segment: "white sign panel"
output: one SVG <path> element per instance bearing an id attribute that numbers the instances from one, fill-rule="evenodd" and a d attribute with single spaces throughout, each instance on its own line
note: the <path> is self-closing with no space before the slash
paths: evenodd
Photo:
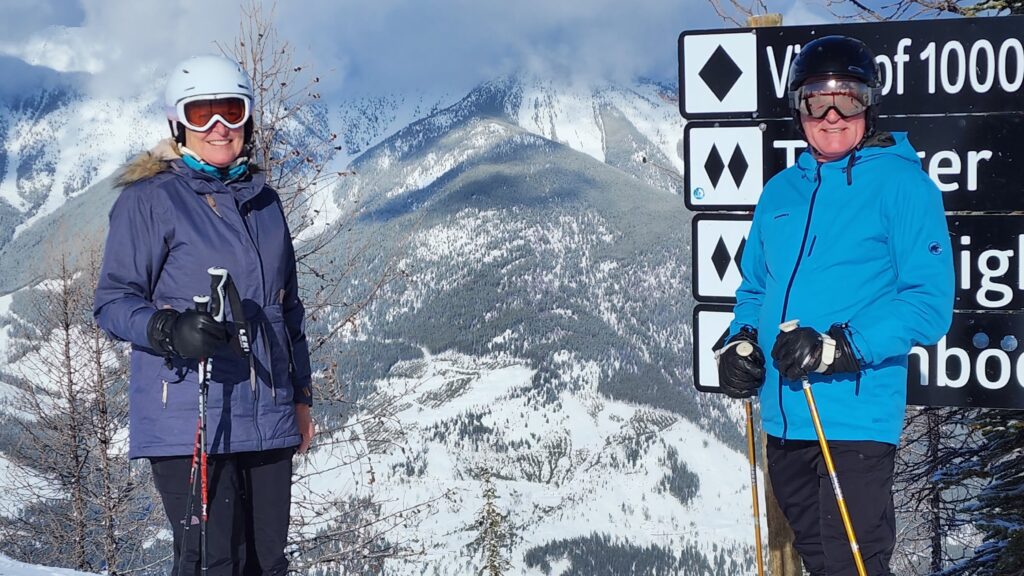
<path id="1" fill-rule="evenodd" d="M 746 206 L 756 205 L 764 185 L 763 178 L 763 134 L 761 129 L 756 126 L 692 128 L 686 132 L 688 139 L 686 166 L 689 177 L 689 204 L 695 209 L 704 206 L 728 207 L 741 205 Z"/>
<path id="2" fill-rule="evenodd" d="M 698 113 L 755 112 L 758 108 L 757 67 L 757 43 L 754 33 L 740 33 L 710 34 L 684 36 L 683 51 L 685 78 L 685 113 Z"/>
<path id="3" fill-rule="evenodd" d="M 693 232 L 692 252 L 694 260 L 693 264 L 694 296 L 698 301 L 713 302 L 732 302 L 742 279 L 740 268 L 740 262 L 750 229 L 752 214 L 699 214 L 694 216 L 692 224 Z"/>
<path id="4" fill-rule="evenodd" d="M 708 309 L 703 306 L 698 306 L 694 313 L 693 326 L 695 337 L 695 352 L 696 356 L 694 380 L 696 388 L 701 391 L 719 392 L 719 384 L 717 366 L 712 349 L 714 345 L 728 329 L 730 323 L 733 317 L 732 311 L 728 309 Z"/>

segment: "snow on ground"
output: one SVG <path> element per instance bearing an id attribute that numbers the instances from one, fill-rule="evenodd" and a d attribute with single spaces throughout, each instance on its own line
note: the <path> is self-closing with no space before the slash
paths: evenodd
<path id="1" fill-rule="evenodd" d="M 0 576 L 87 576 L 87 573 L 80 572 L 68 569 L 47 567 L 21 563 L 0 554 Z"/>
<path id="2" fill-rule="evenodd" d="M 670 162 L 671 166 L 680 174 L 684 173 L 685 164 L 683 158 L 682 137 L 686 123 L 678 113 L 677 102 L 665 101 L 666 96 L 663 89 L 651 84 L 633 86 L 630 90 L 609 90 L 604 97 L 625 115 L 628 120 L 645 136 L 651 141 Z"/>
<path id="3" fill-rule="evenodd" d="M 555 89 L 548 83 L 535 83 L 524 89 L 519 110 L 515 111 L 518 125 L 531 132 L 561 143 L 603 162 L 605 158 L 604 130 L 598 109 L 598 103 L 594 100 L 592 88 L 586 85 L 564 86 Z"/>
<path id="4" fill-rule="evenodd" d="M 526 567 L 522 557 L 528 549 L 556 540 L 601 533 L 638 546 L 657 545 L 674 551 L 693 543 L 711 557 L 714 545 L 752 546 L 749 471 L 746 459 L 691 423 L 671 413 L 608 399 L 596 392 L 598 367 L 581 364 L 554 404 L 539 404 L 531 395 L 533 370 L 517 359 L 502 356 L 470 357 L 450 352 L 396 365 L 393 377 L 377 383 L 383 391 L 401 395 L 403 403 L 394 418 L 394 427 L 403 431 L 402 449 L 374 455 L 367 467 L 372 470 L 372 483 L 358 477 L 341 489 L 373 494 L 396 509 L 436 499 L 421 523 L 397 528 L 390 537 L 421 542 L 427 552 L 412 562 L 392 565 L 389 574 L 420 574 L 426 565 L 442 574 L 468 573 L 475 562 L 465 549 L 476 534 L 467 529 L 483 504 L 479 470 L 490 469 L 500 499 L 497 505 L 508 513 L 521 539 L 512 554 L 513 574 L 540 574 Z M 678 458 L 701 480 L 698 496 L 685 504 L 658 486 L 668 469 L 665 463 L 669 446 L 678 451 Z M 339 489 L 337 480 L 323 478 L 316 490 Z M 634 463 L 627 456 L 626 446 L 644 445 Z M 326 460 L 314 465 L 328 467 Z"/>
<path id="5" fill-rule="evenodd" d="M 10 343 L 10 337 L 11 325 L 9 324 L 10 314 L 10 307 L 13 301 L 15 292 L 7 295 L 0 296 L 0 365 L 6 368 L 9 360 L 8 355 Z M 11 395 L 17 393 L 17 389 L 0 380 L 0 407 L 10 399 Z"/>

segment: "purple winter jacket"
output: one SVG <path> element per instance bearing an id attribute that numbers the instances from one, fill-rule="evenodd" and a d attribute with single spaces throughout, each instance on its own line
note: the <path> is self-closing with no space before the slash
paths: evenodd
<path id="1" fill-rule="evenodd" d="M 109 334 L 132 344 L 129 392 L 130 458 L 192 454 L 198 417 L 197 362 L 174 358 L 169 369 L 162 357 L 149 347 L 147 325 L 156 308 L 171 307 L 180 311 L 193 306 L 193 295 L 210 295 L 208 267 L 226 267 L 238 290 L 250 332 L 251 362 L 227 348 L 213 357 L 207 413 L 208 450 L 212 454 L 267 450 L 298 445 L 301 439 L 295 417 L 295 402 L 311 403 L 310 361 L 304 330 L 304 309 L 297 292 L 295 257 L 288 228 L 278 196 L 259 172 L 227 185 L 184 165 L 172 144 L 166 141 L 151 152 L 140 155 L 122 170 L 119 183 L 124 187 L 110 212 L 110 226 L 94 303 L 94 319 Z"/>

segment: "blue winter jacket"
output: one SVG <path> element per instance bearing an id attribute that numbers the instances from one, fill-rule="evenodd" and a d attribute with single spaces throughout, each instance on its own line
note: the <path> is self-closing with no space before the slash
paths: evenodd
<path id="1" fill-rule="evenodd" d="M 814 373 L 809 377 L 827 438 L 837 440 L 870 440 L 898 444 L 906 405 L 907 357 L 912 345 L 937 343 L 951 323 L 954 286 L 951 248 L 940 191 L 921 168 L 920 160 L 903 132 L 874 138 L 874 143 L 839 160 L 819 164 L 806 149 L 795 164 L 772 178 L 762 193 L 742 256 L 742 276 L 730 336 L 745 325 L 755 327 L 768 364 L 760 397 L 764 431 L 785 439 L 817 439 L 800 383 L 783 379 L 770 356 L 782 321 L 798 319 L 800 324 L 824 332 L 833 324 L 845 324 L 861 368 L 860 373 L 829 376 Z"/>
<path id="2" fill-rule="evenodd" d="M 297 291 L 295 260 L 290 235 L 279 199 L 259 172 L 227 185 L 186 166 L 166 140 L 160 147 L 135 159 L 123 170 L 119 181 L 124 187 L 110 213 L 110 226 L 94 303 L 94 315 L 99 325 L 114 337 L 131 342 L 129 457 L 187 455 L 193 452 L 198 412 L 197 363 L 176 358 L 168 368 L 163 357 L 149 347 L 147 324 L 157 308 L 171 307 L 180 311 L 193 306 L 193 296 L 210 294 L 209 267 L 226 267 L 237 286 L 251 334 L 252 358 L 245 359 L 228 348 L 213 357 L 208 402 L 208 448 L 211 454 L 256 451 L 299 445 L 301 439 L 295 417 L 295 402 L 311 403 L 309 354 L 304 333 L 304 310 Z"/>

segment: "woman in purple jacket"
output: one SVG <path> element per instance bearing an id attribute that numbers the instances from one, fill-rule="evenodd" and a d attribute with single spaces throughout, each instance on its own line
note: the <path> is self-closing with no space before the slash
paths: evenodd
<path id="1" fill-rule="evenodd" d="M 118 178 L 123 190 L 111 210 L 109 232 L 94 304 L 95 319 L 111 336 L 131 342 L 130 413 L 130 457 L 150 459 L 154 478 L 174 534 L 174 574 L 200 574 L 199 495 L 190 478 L 199 409 L 198 358 L 211 358 L 207 412 L 208 490 L 207 559 L 209 576 L 245 573 L 284 574 L 289 564 L 284 554 L 289 519 L 292 454 L 306 450 L 313 435 L 310 361 L 304 330 L 304 310 L 298 294 L 293 246 L 279 197 L 246 155 L 253 131 L 251 84 L 237 64 L 220 56 L 202 56 L 178 64 L 169 79 L 164 99 L 172 137 L 128 163 Z M 218 323 L 210 313 L 194 309 L 193 296 L 210 294 L 209 267 L 226 268 L 241 297 L 227 309 L 229 323 Z M 246 328 L 252 352 L 243 356 L 231 342 L 239 327 Z M 193 494 L 191 510 L 186 510 L 190 490 Z"/>

